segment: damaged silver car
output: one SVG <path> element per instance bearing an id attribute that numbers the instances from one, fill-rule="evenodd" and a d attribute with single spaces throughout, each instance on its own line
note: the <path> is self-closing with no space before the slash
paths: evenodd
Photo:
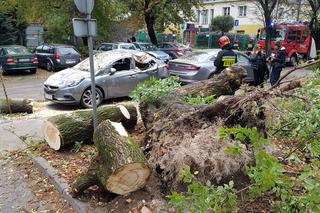
<path id="1" fill-rule="evenodd" d="M 125 97 L 129 95 L 138 83 L 145 81 L 153 76 L 157 78 L 163 78 L 168 77 L 169 74 L 165 63 L 143 52 L 132 51 L 128 50 L 112 50 L 107 52 L 99 52 L 94 55 L 94 64 L 96 87 L 96 94 L 97 105 L 99 105 L 106 99 L 121 97 Z M 44 83 L 44 95 L 45 99 L 58 103 L 67 104 L 79 104 L 83 107 L 88 108 L 92 108 L 92 102 L 89 59 L 86 59 L 77 65 L 54 74 L 47 79 Z"/>

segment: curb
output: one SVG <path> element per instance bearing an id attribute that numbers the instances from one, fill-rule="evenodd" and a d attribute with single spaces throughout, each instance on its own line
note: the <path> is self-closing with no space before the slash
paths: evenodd
<path id="1" fill-rule="evenodd" d="M 41 157 L 35 157 L 32 159 L 36 167 L 43 175 L 47 177 L 57 190 L 70 205 L 75 209 L 77 213 L 85 213 L 87 212 L 88 204 L 85 203 L 77 199 L 75 199 L 69 194 L 68 190 L 69 186 L 65 180 L 57 175 L 55 170 L 54 169 L 48 162 L 48 161 Z"/>

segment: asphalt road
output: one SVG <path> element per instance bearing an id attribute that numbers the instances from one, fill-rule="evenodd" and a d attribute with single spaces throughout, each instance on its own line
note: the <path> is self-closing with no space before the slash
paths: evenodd
<path id="1" fill-rule="evenodd" d="M 36 74 L 23 73 L 13 73 L 9 75 L 4 76 L 4 84 L 9 98 L 14 98 L 21 99 L 19 98 L 29 99 L 40 100 L 44 100 L 43 93 L 43 84 L 44 82 L 49 76 L 53 74 L 52 72 L 48 72 L 44 70 L 40 69 L 39 68 Z M 5 97 L 4 92 L 2 85 L 0 85 L 0 98 L 4 98 Z"/>
<path id="2" fill-rule="evenodd" d="M 39 70 L 36 75 L 24 74 L 19 74 L 15 75 L 5 76 L 5 84 L 9 98 L 21 98 L 39 100 L 44 100 L 43 93 L 43 83 L 52 73 L 43 70 Z M 299 70 L 291 74 L 288 78 L 288 80 L 295 79 L 303 78 L 309 75 L 312 71 L 304 69 L 303 70 Z M 4 98 L 4 92 L 2 87 L 0 85 L 0 98 Z M 282 75 L 292 68 L 293 67 L 288 67 L 282 71 Z"/>

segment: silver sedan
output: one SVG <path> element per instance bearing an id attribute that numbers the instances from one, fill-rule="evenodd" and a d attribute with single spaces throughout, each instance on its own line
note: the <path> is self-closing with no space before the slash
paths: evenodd
<path id="1" fill-rule="evenodd" d="M 185 84 L 203 80 L 211 78 L 216 72 L 216 68 L 213 63 L 217 55 L 220 50 L 218 49 L 205 50 L 197 51 L 190 53 L 174 60 L 170 61 L 168 66 L 169 68 L 170 75 L 178 75 L 181 82 Z M 237 60 L 238 60 L 237 64 L 243 67 L 247 70 L 247 76 L 244 80 L 245 83 L 253 83 L 253 72 L 251 64 L 249 57 L 238 51 L 234 51 L 237 55 Z"/>
<path id="2" fill-rule="evenodd" d="M 111 98 L 122 97 L 128 96 L 138 83 L 142 82 L 152 77 L 161 78 L 168 77 L 168 72 L 165 63 L 143 52 L 132 51 L 128 50 L 113 50 L 106 52 L 99 52 L 94 55 L 94 65 L 97 97 L 96 95 L 97 105 L 101 104 L 103 100 Z M 55 102 L 65 104 L 81 104 L 83 107 L 88 108 L 92 107 L 91 83 L 90 79 L 89 60 L 87 59 L 73 67 L 56 73 L 48 78 L 44 83 L 44 93 L 45 99 Z"/>

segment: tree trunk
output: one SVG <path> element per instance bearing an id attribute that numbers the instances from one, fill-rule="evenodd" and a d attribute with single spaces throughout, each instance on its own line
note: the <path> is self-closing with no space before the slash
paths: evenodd
<path id="1" fill-rule="evenodd" d="M 80 110 L 72 113 L 54 116 L 45 121 L 43 125 L 43 132 L 46 140 L 51 148 L 55 150 L 59 150 L 64 147 L 68 145 L 74 144 L 76 141 L 81 142 L 88 143 L 92 142 L 93 134 L 93 125 L 92 110 Z M 121 122 L 126 128 L 131 129 L 136 125 L 137 121 L 137 112 L 135 106 L 131 105 L 126 106 L 120 105 L 119 106 L 115 106 L 99 107 L 97 111 L 98 123 L 100 123 L 108 119 L 115 122 Z"/>
<path id="2" fill-rule="evenodd" d="M 157 41 L 156 34 L 154 30 L 154 25 L 155 17 L 149 13 L 145 13 L 145 20 L 148 32 L 149 37 L 151 42 L 152 43 L 157 46 L 158 42 Z"/>
<path id="3" fill-rule="evenodd" d="M 18 100 L 10 99 L 8 100 L 10 105 L 11 111 L 13 113 L 26 113 L 30 114 L 33 113 L 33 106 L 31 102 L 32 101 L 26 100 Z M 9 107 L 7 103 L 7 100 L 3 99 L 0 99 L 0 113 L 2 113 L 9 114 L 10 112 Z"/>
<path id="4" fill-rule="evenodd" d="M 242 67 L 237 65 L 233 65 L 233 66 L 226 69 L 219 75 L 214 75 L 214 77 L 207 80 L 202 81 L 184 86 L 177 90 L 176 94 L 180 96 L 184 96 L 188 95 L 195 96 L 202 94 L 204 96 L 208 96 L 213 95 L 214 97 L 218 97 L 222 95 L 232 95 L 239 88 L 242 83 L 242 80 L 247 74 L 246 70 Z"/>
<path id="5" fill-rule="evenodd" d="M 72 194 L 75 196 L 81 193 L 90 186 L 97 185 L 112 193 L 123 195 L 140 189 L 144 187 L 150 175 L 150 171 L 142 151 L 132 139 L 128 135 L 121 123 L 115 123 L 108 120 L 101 123 L 94 134 L 93 140 L 98 150 L 98 156 L 93 160 L 87 173 L 76 180 L 72 187 Z"/>
<path id="6" fill-rule="evenodd" d="M 271 22 L 272 21 L 270 16 L 269 16 L 266 11 L 265 14 L 265 21 L 266 25 L 265 29 L 266 33 L 265 44 L 266 51 L 266 55 L 269 56 L 271 55 L 271 43 L 272 33 L 272 29 L 268 26 Z"/>
<path id="7" fill-rule="evenodd" d="M 185 112 L 189 109 L 181 109 L 186 107 L 182 105 L 186 104 L 183 100 L 185 96 L 198 96 L 198 95 L 218 97 L 222 95 L 231 95 L 240 88 L 243 79 L 246 77 L 247 73 L 245 69 L 240 66 L 234 65 L 222 71 L 220 74 L 216 75 L 209 79 L 184 86 L 177 90 L 174 97 L 167 98 L 167 99 L 156 106 L 152 106 L 144 102 L 139 103 L 141 115 L 144 125 L 148 130 L 149 124 L 153 123 L 154 119 L 158 119 L 155 114 L 160 108 L 164 108 L 169 105 L 176 103 L 180 106 L 180 110 Z"/>

